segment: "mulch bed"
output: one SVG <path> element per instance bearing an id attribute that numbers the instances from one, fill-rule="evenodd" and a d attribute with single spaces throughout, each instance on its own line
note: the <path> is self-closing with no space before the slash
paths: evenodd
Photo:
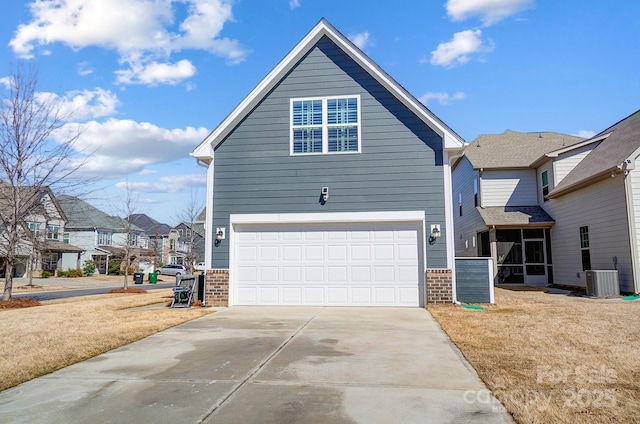
<path id="1" fill-rule="evenodd" d="M 119 288 L 117 289 L 113 289 L 107 292 L 111 294 L 118 293 L 139 294 L 143 294 L 148 292 L 144 289 L 138 288 L 126 288 L 128 289 L 123 288 Z"/>
<path id="2" fill-rule="evenodd" d="M 11 300 L 5 301 L 0 300 L 0 309 L 6 309 L 23 308 L 30 307 L 41 306 L 40 302 L 34 299 L 28 298 L 12 298 Z"/>

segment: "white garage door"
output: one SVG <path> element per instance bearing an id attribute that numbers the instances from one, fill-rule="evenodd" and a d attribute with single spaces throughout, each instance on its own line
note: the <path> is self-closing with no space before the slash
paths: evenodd
<path id="1" fill-rule="evenodd" d="M 419 306 L 421 277 L 422 249 L 419 242 L 421 232 L 418 224 L 330 224 L 263 226 L 244 225 L 235 227 L 232 286 L 232 303 L 240 305 L 312 305 Z"/>

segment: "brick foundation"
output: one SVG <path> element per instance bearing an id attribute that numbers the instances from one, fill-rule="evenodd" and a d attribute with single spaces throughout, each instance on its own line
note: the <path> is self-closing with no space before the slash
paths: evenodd
<path id="1" fill-rule="evenodd" d="M 452 284 L 452 271 L 449 269 L 429 269 L 426 271 L 427 291 L 427 303 L 453 303 Z"/>
<path id="2" fill-rule="evenodd" d="M 229 304 L 229 269 L 215 269 L 206 271 L 205 286 L 205 305 L 216 307 L 227 307 Z"/>

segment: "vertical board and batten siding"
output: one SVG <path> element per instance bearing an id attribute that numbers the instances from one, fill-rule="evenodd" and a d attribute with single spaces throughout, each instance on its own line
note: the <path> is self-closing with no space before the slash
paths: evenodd
<path id="1" fill-rule="evenodd" d="M 554 283 L 581 286 L 586 286 L 585 275 L 582 271 L 579 227 L 588 226 L 592 269 L 599 270 L 614 269 L 613 256 L 617 256 L 617 267 L 622 290 L 630 290 L 632 286 L 632 269 L 629 234 L 628 230 L 624 183 L 622 176 L 617 176 L 596 183 L 584 188 L 546 202 L 545 209 L 555 218 L 555 224 L 552 230 Z"/>
<path id="2" fill-rule="evenodd" d="M 536 170 L 513 170 L 483 171 L 481 188 L 483 207 L 520 206 L 528 206 L 537 204 L 537 193 Z"/>
<path id="3" fill-rule="evenodd" d="M 455 256 L 478 256 L 477 239 L 477 233 L 486 229 L 486 226 L 475 206 L 474 199 L 474 179 L 478 179 L 479 189 L 479 200 L 482 205 L 482 193 L 480 189 L 480 183 L 479 172 L 474 170 L 469 160 L 463 156 L 456 164 L 452 172 L 454 228 L 455 234 Z M 458 204 L 458 194 L 462 193 L 462 199 L 463 211 L 462 216 L 460 216 Z M 474 236 L 476 239 L 476 246 L 473 245 Z"/>
<path id="4" fill-rule="evenodd" d="M 491 258 L 473 258 L 456 258 L 456 298 L 459 302 L 468 303 L 493 303 L 493 266 Z"/>
<path id="5" fill-rule="evenodd" d="M 229 228 L 229 214 L 312 213 L 417 210 L 425 210 L 426 225 L 440 223 L 444 236 L 436 243 L 427 247 L 428 267 L 446 267 L 444 186 L 442 162 L 442 139 L 332 42 L 324 36 L 297 65 L 270 92 L 215 150 L 214 185 L 214 226 Z M 361 154 L 290 155 L 290 98 L 298 98 L 337 95 L 361 95 Z M 227 268 L 229 260 L 228 243 L 224 242 L 213 249 L 213 268 Z M 318 204 L 322 186 L 329 187 L 329 201 L 324 205 Z"/>

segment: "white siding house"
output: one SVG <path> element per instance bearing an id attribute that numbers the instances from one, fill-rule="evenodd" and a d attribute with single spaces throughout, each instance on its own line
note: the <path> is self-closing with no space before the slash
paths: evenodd
<path id="1" fill-rule="evenodd" d="M 621 292 L 640 292 L 639 280 L 640 276 L 639 262 L 640 242 L 638 231 L 640 199 L 640 178 L 637 166 L 640 147 L 640 110 L 588 140 L 579 153 L 585 156 L 550 192 L 544 206 L 553 216 L 556 222 L 553 232 L 554 260 L 554 272 L 558 283 L 580 286 L 586 286 L 585 270 L 617 270 Z M 585 244 L 585 233 L 589 242 Z"/>
<path id="2" fill-rule="evenodd" d="M 586 270 L 617 270 L 621 292 L 640 292 L 640 158 L 640 110 L 588 140 L 555 133 L 517 133 L 509 130 L 500 135 L 481 136 L 466 148 L 464 156 L 453 166 L 454 199 L 458 190 L 462 199 L 468 199 L 473 188 L 469 181 L 477 175 L 480 179 L 480 190 L 477 211 L 483 221 L 473 220 L 473 212 L 466 212 L 467 217 L 455 215 L 456 251 L 457 256 L 492 256 L 496 263 L 495 282 L 534 284 L 555 284 L 586 287 Z M 478 249 L 469 248 L 466 241 L 475 231 L 478 235 Z"/>
<path id="3" fill-rule="evenodd" d="M 454 216 L 456 256 L 482 256 L 494 258 L 494 282 L 539 285 L 546 285 L 553 282 L 553 263 L 551 243 L 551 230 L 555 222 L 542 205 L 544 201 L 543 191 L 548 194 L 557 180 L 555 162 L 560 161 L 557 157 L 547 157 L 547 153 L 562 149 L 571 150 L 570 146 L 583 142 L 582 138 L 550 132 L 522 133 L 509 130 L 502 134 L 481 136 L 467 146 L 463 156 L 454 164 L 452 176 L 453 180 L 454 200 L 462 200 L 462 206 Z"/>

